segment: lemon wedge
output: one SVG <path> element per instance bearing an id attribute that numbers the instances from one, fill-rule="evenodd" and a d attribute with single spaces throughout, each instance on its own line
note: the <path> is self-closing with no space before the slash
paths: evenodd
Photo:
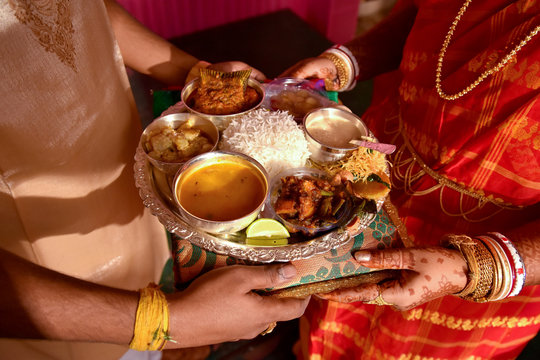
<path id="1" fill-rule="evenodd" d="M 260 218 L 251 223 L 247 228 L 245 233 L 248 239 L 267 240 L 274 240 L 285 239 L 291 236 L 285 226 L 278 221 L 274 219 L 268 218 Z"/>

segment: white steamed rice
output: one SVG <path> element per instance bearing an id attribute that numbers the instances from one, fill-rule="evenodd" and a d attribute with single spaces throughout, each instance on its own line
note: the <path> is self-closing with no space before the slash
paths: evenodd
<path id="1" fill-rule="evenodd" d="M 263 165 L 271 179 L 280 172 L 286 169 L 305 166 L 310 154 L 308 149 L 308 145 L 303 132 L 288 112 L 280 111 L 272 112 L 261 108 L 248 113 L 242 117 L 232 120 L 228 127 L 223 132 L 219 146 L 220 150 L 240 152 L 252 157 Z"/>

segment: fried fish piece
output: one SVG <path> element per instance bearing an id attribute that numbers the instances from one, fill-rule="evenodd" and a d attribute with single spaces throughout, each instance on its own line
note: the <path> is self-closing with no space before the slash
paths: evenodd
<path id="1" fill-rule="evenodd" d="M 193 92 L 188 105 L 198 112 L 213 115 L 226 115 L 241 112 L 251 107 L 258 99 L 258 93 L 252 88 L 246 85 L 252 70 L 245 70 L 228 73 L 207 69 L 200 69 L 200 84 Z"/>

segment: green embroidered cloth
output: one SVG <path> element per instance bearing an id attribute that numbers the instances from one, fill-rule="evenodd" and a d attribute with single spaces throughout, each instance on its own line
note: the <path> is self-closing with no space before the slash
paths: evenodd
<path id="1" fill-rule="evenodd" d="M 385 211 L 381 209 L 374 220 L 364 231 L 353 238 L 347 243 L 340 247 L 307 259 L 292 261 L 298 271 L 298 276 L 288 283 L 281 286 L 284 288 L 346 277 L 369 272 L 369 269 L 357 264 L 352 255 L 354 251 L 363 248 L 376 248 L 380 249 L 398 246 L 399 242 L 396 228 Z M 214 268 L 236 264 L 242 264 L 257 265 L 255 263 L 237 259 L 230 256 L 221 255 L 202 249 L 186 240 L 172 235 L 172 246 L 175 282 L 177 288 L 181 289 L 188 285 L 193 279 Z"/>

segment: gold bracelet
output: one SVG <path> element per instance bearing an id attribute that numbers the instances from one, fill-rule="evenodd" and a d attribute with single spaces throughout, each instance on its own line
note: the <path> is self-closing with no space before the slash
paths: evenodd
<path id="1" fill-rule="evenodd" d="M 486 297 L 486 301 L 493 301 L 499 295 L 502 288 L 504 279 L 503 272 L 503 265 L 499 255 L 493 245 L 489 240 L 482 236 L 477 236 L 476 239 L 480 240 L 492 255 L 494 262 L 494 266 L 493 273 L 494 271 L 493 283 L 492 288 L 490 292 Z"/>
<path id="2" fill-rule="evenodd" d="M 453 248 L 459 251 L 463 256 L 468 266 L 468 272 L 467 276 L 468 280 L 467 284 L 464 289 L 459 292 L 454 294 L 454 295 L 462 297 L 466 296 L 470 294 L 476 289 L 478 282 L 479 278 L 479 274 L 478 263 L 475 259 L 472 249 L 474 245 L 473 240 L 469 237 L 465 235 L 449 235 L 446 240 L 445 246 Z"/>
<path id="3" fill-rule="evenodd" d="M 328 52 L 324 52 L 319 56 L 331 60 L 336 68 L 340 86 L 337 91 L 343 90 L 349 85 L 351 74 L 343 60 L 336 55 Z"/>
<path id="4" fill-rule="evenodd" d="M 168 305 L 165 296 L 156 284 L 151 283 L 145 288 L 140 290 L 140 294 L 135 323 L 133 337 L 129 345 L 130 348 L 139 351 L 158 350 L 162 350 L 168 340 L 171 340 L 169 334 L 169 316 Z"/>
<path id="5" fill-rule="evenodd" d="M 481 241 L 465 235 L 451 235 L 447 237 L 447 245 L 460 251 L 466 260 L 469 270 L 468 276 L 469 280 L 465 288 L 461 292 L 454 294 L 465 299 L 480 302 L 486 301 L 486 296 L 492 291 L 494 275 L 494 260 L 491 254 Z"/>
<path id="6" fill-rule="evenodd" d="M 493 257 L 483 243 L 476 239 L 472 239 L 478 244 L 474 248 L 475 256 L 478 262 L 479 272 L 480 275 L 478 284 L 474 292 L 464 298 L 468 300 L 472 300 L 478 302 L 483 302 L 487 301 L 486 297 L 492 289 L 494 276 L 494 267 L 495 265 Z"/>
<path id="7" fill-rule="evenodd" d="M 514 276 L 510 261 L 498 242 L 490 236 L 485 235 L 476 237 L 483 242 L 492 254 L 495 260 L 496 268 L 498 273 L 494 280 L 494 285 L 492 293 L 489 295 L 488 300 L 493 301 L 504 299 L 510 294 L 512 288 Z M 499 279 L 498 290 L 495 284 L 498 276 Z"/>

